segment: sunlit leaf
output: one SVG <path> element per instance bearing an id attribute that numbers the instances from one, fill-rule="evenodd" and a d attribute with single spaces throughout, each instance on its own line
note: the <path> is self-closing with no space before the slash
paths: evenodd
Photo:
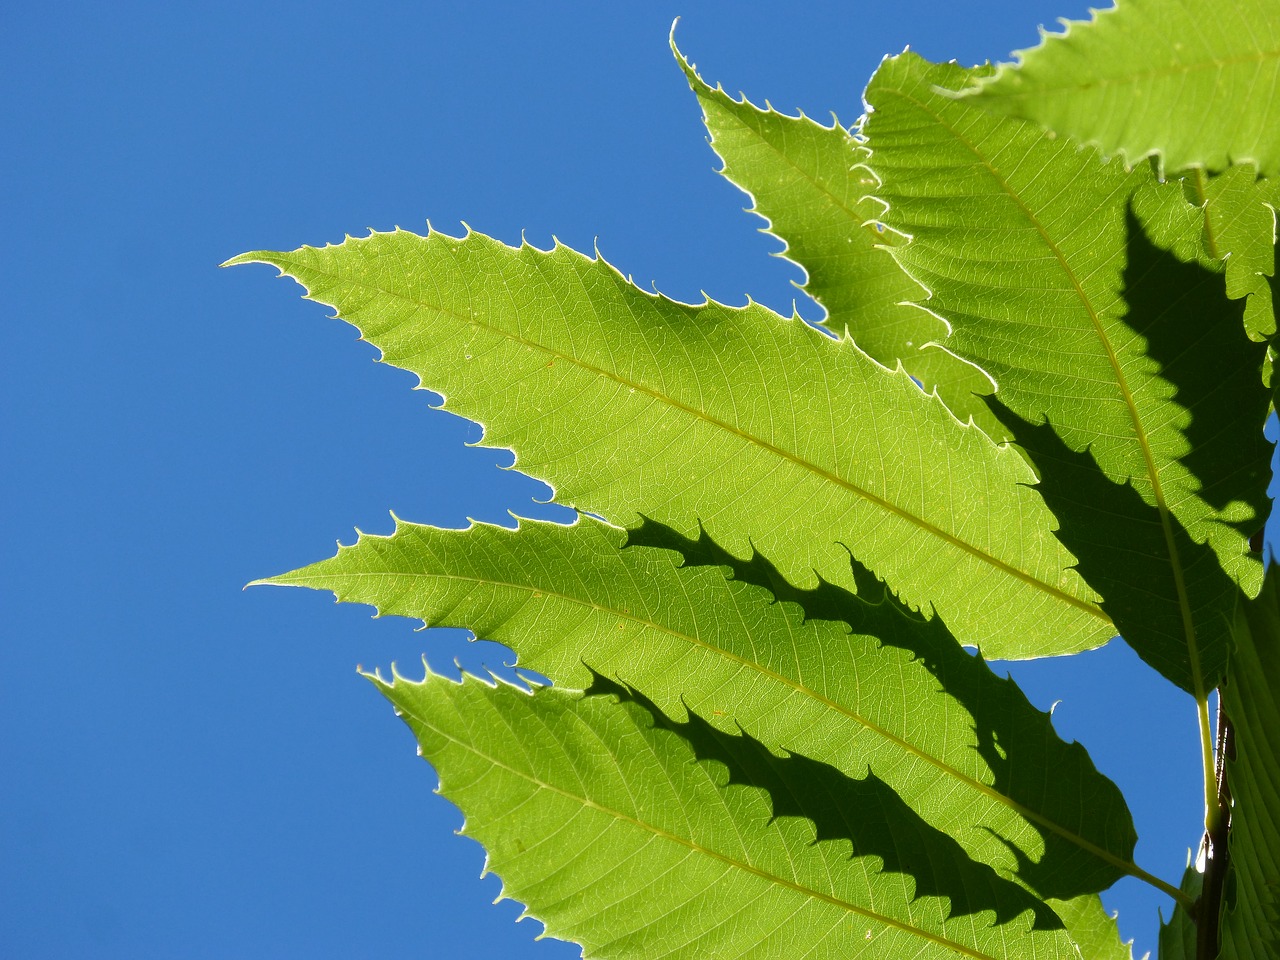
<path id="1" fill-rule="evenodd" d="M 866 92 L 873 111 L 865 127 L 887 223 L 912 237 L 891 252 L 931 292 L 926 304 L 953 327 L 946 346 L 992 373 L 1008 426 L 1043 475 L 1067 458 L 1078 460 L 1054 507 L 1064 538 L 1127 641 L 1169 679 L 1198 696 L 1217 684 L 1226 665 L 1237 586 L 1256 593 L 1262 568 L 1246 542 L 1265 516 L 1269 449 L 1261 433 L 1268 402 L 1261 371 L 1266 347 L 1247 338 L 1240 301 L 1228 299 L 1217 263 L 1200 256 L 1203 213 L 1186 202 L 1178 184 L 1158 184 L 1147 166 L 1131 170 L 1017 120 L 995 117 L 944 91 L 961 87 L 972 74 L 952 64 L 935 66 L 906 53 L 884 62 Z M 1132 539 L 1112 533 L 1107 548 L 1094 535 L 1112 517 L 1151 532 Z M 1088 495 L 1077 485 L 1088 469 L 1101 472 Z"/>
<path id="2" fill-rule="evenodd" d="M 1272 0 L 1120 0 L 1114 9 L 1097 11 L 1091 21 L 1068 23 L 1063 34 L 1047 34 L 1040 46 L 1018 53 L 1019 63 L 1003 65 L 995 76 L 981 85 L 972 100 L 990 110 L 1029 119 L 1077 141 L 1099 144 L 1106 153 L 1122 151 L 1133 161 L 1153 152 L 1162 156 L 1169 172 L 1193 165 L 1219 171 L 1231 163 L 1252 163 L 1268 176 L 1280 175 L 1280 127 L 1273 107 L 1280 85 L 1280 6 Z"/>
<path id="3" fill-rule="evenodd" d="M 686 305 L 640 291 L 606 263 L 558 247 L 549 252 L 505 246 L 480 235 L 422 237 L 399 231 L 291 253 L 250 252 L 231 262 L 269 262 L 306 286 L 310 298 L 332 304 L 382 351 L 386 362 L 414 371 L 454 412 L 485 424 L 487 443 L 515 450 L 518 467 L 556 487 L 560 502 L 626 526 L 644 513 L 691 535 L 701 525 L 728 550 L 743 551 L 752 542 L 794 583 L 813 584 L 816 575 L 849 585 L 849 551 L 873 568 L 912 606 L 932 605 L 962 642 L 980 646 L 989 657 L 1023 657 L 1076 651 L 1103 644 L 1114 632 L 1052 532 L 1053 519 L 1031 487 L 1032 473 L 1015 452 L 956 422 L 940 402 L 922 393 L 905 373 L 889 373 L 855 347 L 757 306 Z"/>
<path id="4" fill-rule="evenodd" d="M 511 646 L 521 668 L 554 685 L 371 678 L 402 714 L 512 896 L 589 957 L 1132 959 L 1097 893 L 1127 873 L 1167 893 L 1176 905 L 1161 933 L 1161 960 L 1207 960 L 1220 916 L 1223 960 L 1280 960 L 1280 590 L 1251 544 L 1263 523 L 1271 451 L 1261 432 L 1272 396 L 1280 158 L 1280 7 L 1267 0 L 1211 8 L 1205 0 L 1125 0 L 1001 68 L 929 64 L 910 52 L 884 60 L 866 92 L 868 115 L 852 130 L 758 108 L 705 83 L 677 50 L 728 179 L 745 190 L 827 314 L 824 330 L 756 305 L 684 304 L 641 290 L 598 256 L 399 230 L 291 252 L 250 252 L 228 263 L 269 262 L 357 327 L 386 362 L 411 371 L 455 413 L 483 425 L 485 444 L 514 451 L 517 468 L 548 482 L 579 522 L 444 530 L 400 521 L 390 536 L 364 536 L 331 559 L 260 582 L 310 587 Z M 1134 829 L 1121 794 L 986 658 L 1066 654 L 1102 644 L 1118 629 L 1148 664 L 1197 699 L 1211 834 L 1229 820 L 1229 869 L 1217 848 L 1175 888 L 1133 863 Z M 1227 730 L 1216 783 L 1208 694 L 1219 684 Z"/>
<path id="5" fill-rule="evenodd" d="M 673 721 L 614 683 L 584 694 L 558 688 L 524 689 L 428 675 L 422 683 L 375 681 L 419 739 L 420 752 L 441 775 L 441 792 L 465 812 L 465 832 L 488 850 L 487 867 L 503 878 L 503 896 L 541 905 L 529 911 L 553 935 L 582 944 L 585 957 L 677 958 L 802 956 L 810 958 L 893 957 L 937 958 L 1078 957 L 1058 916 L 1024 890 L 964 857 L 952 839 L 913 819 L 873 775 L 848 779 L 798 755 L 773 753 L 746 734 L 717 731 L 692 713 L 687 721 Z M 883 807 L 854 817 L 841 803 L 843 792 L 881 795 Z"/>
<path id="6" fill-rule="evenodd" d="M 1055 911 L 1063 920 L 1082 960 L 1133 960 L 1131 941 L 1122 941 L 1115 915 L 1107 912 L 1098 896 L 1079 897 L 1067 903 L 1052 902 Z"/>
<path id="7" fill-rule="evenodd" d="M 727 554 L 705 536 L 694 542 L 651 522 L 630 535 L 633 545 L 622 551 L 624 533 L 588 520 L 571 527 L 525 521 L 517 531 L 480 524 L 462 532 L 401 523 L 390 537 L 364 536 L 332 558 L 265 582 L 332 590 L 340 600 L 373 604 L 380 613 L 417 617 L 432 625 L 461 626 L 515 649 L 521 665 L 574 688 L 586 688 L 598 672 L 638 689 L 669 716 L 695 711 L 724 732 L 742 730 L 775 751 L 792 751 L 860 779 L 868 768 L 911 809 L 979 860 L 1047 897 L 1065 899 L 1104 889 L 1132 866 L 1135 835 L 1120 791 L 1096 771 L 1082 747 L 1059 740 L 1047 715 L 1032 707 L 1011 680 L 998 678 L 981 660 L 965 653 L 938 618 L 926 621 L 900 605 L 868 572 L 854 564 L 859 596 L 826 583 L 811 591 L 797 591 L 760 555 L 747 562 Z"/>
<path id="8" fill-rule="evenodd" d="M 972 419 L 990 435 L 1003 440 L 1006 432 L 977 395 L 991 393 L 992 381 L 972 365 L 931 344 L 945 338 L 948 328 L 939 318 L 910 304 L 925 293 L 882 247 L 902 240 L 879 223 L 880 205 L 866 194 L 875 181 L 861 165 L 867 152 L 835 119 L 826 127 L 805 116 L 792 117 L 731 98 L 721 87 L 710 88 L 677 50 L 677 56 L 702 107 L 712 146 L 724 162 L 722 174 L 753 198 L 753 211 L 768 221 L 767 231 L 787 244 L 783 255 L 803 268 L 807 276 L 802 288 L 827 310 L 826 324 L 836 333 L 848 332 L 863 351 L 891 369 L 900 363 L 927 390 L 937 392 L 962 421 Z"/>

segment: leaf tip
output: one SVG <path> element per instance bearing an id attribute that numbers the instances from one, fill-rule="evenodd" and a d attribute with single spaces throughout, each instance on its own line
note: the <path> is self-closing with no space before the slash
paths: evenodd
<path id="1" fill-rule="evenodd" d="M 272 258 L 278 255 L 270 251 L 257 250 L 246 252 L 230 258 L 219 264 L 219 268 L 225 268 L 250 263 L 258 263 L 276 266 L 276 261 Z"/>
<path id="2" fill-rule="evenodd" d="M 299 586 L 302 585 L 288 578 L 300 571 L 294 570 L 279 574 L 255 579 L 245 584 L 242 590 L 246 590 L 251 587 L 264 586 Z"/>

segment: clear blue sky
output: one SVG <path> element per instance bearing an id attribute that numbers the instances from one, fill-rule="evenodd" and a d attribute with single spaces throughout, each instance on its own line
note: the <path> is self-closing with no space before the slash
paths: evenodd
<path id="1" fill-rule="evenodd" d="M 755 299 L 788 310 L 799 270 L 775 258 L 738 192 L 716 175 L 696 104 L 666 46 L 671 20 L 680 14 L 679 42 L 707 78 L 786 110 L 855 120 L 864 83 L 881 56 L 909 44 L 930 58 L 978 62 L 1036 42 L 1036 24 L 1085 13 L 1084 0 L 886 0 L 797 4 L 652 0 L 642 3 L 122 3 L 8 3 L 0 17 L 0 236 L 8 330 L 0 392 L 6 544 L 0 558 L 6 661 L 0 692 L 0 955 L 17 958 L 352 957 L 569 958 L 577 949 L 543 940 L 511 903 L 491 906 L 499 882 L 480 878 L 482 850 L 451 832 L 461 824 L 402 724 L 354 668 L 415 664 L 423 650 L 443 670 L 461 647 L 458 633 L 423 633 L 306 591 L 240 590 L 244 582 L 329 555 L 355 528 L 386 533 L 390 514 L 441 525 L 547 514 L 541 485 L 508 471 L 502 452 L 463 447 L 479 430 L 431 407 L 410 376 L 372 363 L 373 350 L 265 267 L 218 271 L 217 263 L 245 249 L 321 244 L 370 227 L 457 230 L 460 220 L 502 239 L 599 247 L 617 267 L 677 298 Z M 1082 741 L 1131 798 L 1144 865 L 1174 881 L 1198 836 L 1199 790 L 1192 706 L 1117 644 L 1098 654 L 1018 668 L 1034 701 L 1056 710 L 1059 731 Z M 1132 882 L 1107 895 L 1138 951 L 1154 948 L 1157 903 Z M 460 650 L 470 664 L 502 662 L 501 651 Z"/>

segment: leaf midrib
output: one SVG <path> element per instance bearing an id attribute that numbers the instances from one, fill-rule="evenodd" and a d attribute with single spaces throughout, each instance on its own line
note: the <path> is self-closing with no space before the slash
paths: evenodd
<path id="1" fill-rule="evenodd" d="M 418 308 L 446 315 L 461 323 L 472 324 L 498 336 L 547 355 L 642 393 L 726 432 L 732 434 L 845 490 L 916 526 L 926 533 L 948 543 L 984 563 L 1106 623 L 1111 619 L 1095 604 L 1077 597 L 1006 562 L 846 479 L 793 453 L 653 388 L 488 323 L 475 316 L 467 315 L 358 279 L 345 277 L 314 267 L 307 267 L 306 271 L 346 284 L 359 286 Z M 289 254 L 278 254 L 278 261 L 265 261 L 278 266 L 280 261 L 289 262 Z M 234 262 L 268 254 L 258 253 L 236 258 Z M 839 341 L 853 346 L 847 337 Z M 600 262 L 585 258 L 590 264 Z M 336 309 L 341 310 L 336 304 L 328 304 Z"/>
<path id="2" fill-rule="evenodd" d="M 1149 875 L 1132 861 L 1121 858 L 1081 836 L 1069 828 L 960 771 L 942 759 L 887 730 L 852 709 L 817 692 L 798 680 L 794 680 L 749 659 L 696 637 L 624 610 L 619 610 L 561 592 L 515 582 L 445 573 L 397 572 L 393 576 L 413 579 L 440 580 L 516 590 L 538 597 L 552 597 L 568 603 L 620 618 L 688 643 L 746 667 L 766 678 L 782 684 L 838 713 L 940 771 L 1027 820 L 1053 832 L 1088 853 L 1129 875 L 1145 878 Z M 388 573 L 358 572 L 291 579 L 289 574 L 271 578 L 261 583 L 313 588 L 327 580 L 335 583 L 358 578 L 385 578 Z M 331 585 L 324 584 L 323 588 L 340 595 Z"/>
<path id="3" fill-rule="evenodd" d="M 396 700 L 396 705 L 419 725 L 498 768 L 535 786 L 648 832 L 655 836 L 802 895 L 822 901 L 853 914 L 870 919 L 957 952 L 974 960 L 1001 960 L 999 956 L 978 951 L 940 935 L 934 934 L 832 895 L 811 888 L 702 845 L 643 820 L 607 806 L 512 767 L 473 744 L 460 740 L 430 723 L 402 702 Z"/>

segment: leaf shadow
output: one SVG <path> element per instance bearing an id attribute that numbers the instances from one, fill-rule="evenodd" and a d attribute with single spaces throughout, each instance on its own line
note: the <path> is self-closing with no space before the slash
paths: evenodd
<path id="1" fill-rule="evenodd" d="M 850 563 L 857 594 L 819 578 L 817 587 L 802 590 L 786 580 L 768 559 L 755 550 L 749 559 L 738 558 L 721 547 L 702 529 L 696 541 L 647 516 L 639 527 L 628 531 L 627 546 L 650 546 L 677 552 L 685 565 L 726 567 L 729 578 L 762 588 L 777 601 L 797 604 L 806 620 L 839 621 L 856 633 L 876 637 L 882 646 L 903 650 L 938 680 L 939 690 L 959 702 L 972 718 L 977 752 L 991 772 L 991 788 L 1025 810 L 1035 811 L 1051 824 L 1069 824 L 1090 844 L 1112 852 L 1121 860 L 1130 860 L 1137 837 L 1121 790 L 1097 771 L 1083 746 L 1064 742 L 1053 731 L 1049 715 L 1035 708 L 1010 678 L 997 676 L 979 654 L 969 654 L 937 616 L 927 619 L 901 602 L 873 572 L 851 555 Z M 1049 826 L 1030 820 L 1042 839 L 1043 850 L 1035 860 L 1004 838 L 999 838 L 1017 854 L 1019 879 L 1043 898 L 1067 900 L 1107 888 L 1124 872 Z M 1087 812 L 1079 795 L 1046 788 L 1052 780 L 1093 785 Z"/>
<path id="2" fill-rule="evenodd" d="M 970 858 L 956 840 L 925 822 L 870 768 L 862 779 L 850 777 L 831 765 L 794 753 L 779 757 L 740 727 L 737 735 L 721 731 L 690 709 L 687 721 L 675 721 L 638 690 L 593 671 L 593 681 L 584 696 L 609 696 L 639 706 L 651 716 L 655 727 L 675 734 L 687 743 L 698 761 L 713 761 L 724 766 L 729 774 L 722 786 L 739 785 L 765 790 L 769 797 L 774 820 L 791 817 L 808 819 L 816 830 L 815 843 L 845 840 L 852 844 L 850 859 L 871 856 L 881 859 L 881 872 L 909 875 L 914 881 L 914 898 L 945 897 L 949 902 L 948 917 L 968 916 L 992 910 L 997 924 L 1008 923 L 1030 909 L 1035 930 L 1064 929 L 1064 924 L 1053 910 L 1025 888 L 997 874 L 995 870 Z"/>
<path id="3" fill-rule="evenodd" d="M 1076 568 L 1089 586 L 1102 596 L 1101 606 L 1126 642 L 1155 670 L 1185 691 L 1194 693 L 1192 664 L 1173 557 L 1159 510 L 1148 504 L 1129 482 L 1117 483 L 1106 477 L 1089 450 L 1072 451 L 1048 422 L 1033 424 L 994 400 L 987 401 L 994 414 L 1006 425 L 1041 477 L 1036 489 L 1060 524 L 1054 535 L 1077 559 Z M 1177 553 L 1178 574 L 1185 587 L 1204 682 L 1215 687 L 1225 669 L 1230 642 L 1229 625 L 1239 589 L 1222 568 L 1211 546 L 1196 542 L 1174 516 L 1168 516 L 1169 532 Z"/>
<path id="4" fill-rule="evenodd" d="M 1198 542 L 1173 512 L 1162 513 L 1127 479 L 1120 483 L 1104 474 L 1088 445 L 1077 451 L 1061 439 L 1065 433 L 1047 418 L 1037 423 L 1006 407 L 996 395 L 983 398 L 1040 476 L 1036 489 L 1059 522 L 1054 536 L 1077 558 L 1076 570 L 1103 599 L 1101 605 L 1127 643 L 1155 670 L 1188 693 L 1218 686 L 1225 672 L 1231 646 L 1229 624 L 1240 590 L 1208 542 Z M 1269 400 L 1260 374 L 1268 345 L 1250 340 L 1244 325 L 1245 302 L 1227 297 L 1225 274 L 1182 259 L 1152 241 L 1130 205 L 1126 210 L 1126 263 L 1122 274 L 1123 324 L 1144 341 L 1152 372 L 1168 385 L 1168 412 L 1150 430 L 1178 430 L 1183 440 L 1180 461 L 1200 485 L 1193 495 L 1223 515 L 1214 521 L 1239 533 L 1241 546 L 1264 523 L 1272 449 L 1263 432 Z"/>
<path id="5" fill-rule="evenodd" d="M 1178 459 L 1200 483 L 1198 495 L 1218 512 L 1235 502 L 1248 507 L 1248 514 L 1237 519 L 1221 521 L 1247 537 L 1261 525 L 1270 507 L 1266 496 L 1271 447 L 1262 433 L 1270 396 L 1260 376 L 1268 344 L 1250 340 L 1244 323 L 1246 300 L 1228 298 L 1225 273 L 1211 270 L 1196 262 L 1188 262 L 1153 243 L 1130 206 L 1126 211 L 1126 257 L 1121 294 L 1125 302 L 1124 325 L 1145 340 L 1147 356 L 1156 362 L 1158 375 L 1175 389 L 1169 399 L 1185 411 L 1188 418 L 1181 428 L 1188 451 Z"/>

